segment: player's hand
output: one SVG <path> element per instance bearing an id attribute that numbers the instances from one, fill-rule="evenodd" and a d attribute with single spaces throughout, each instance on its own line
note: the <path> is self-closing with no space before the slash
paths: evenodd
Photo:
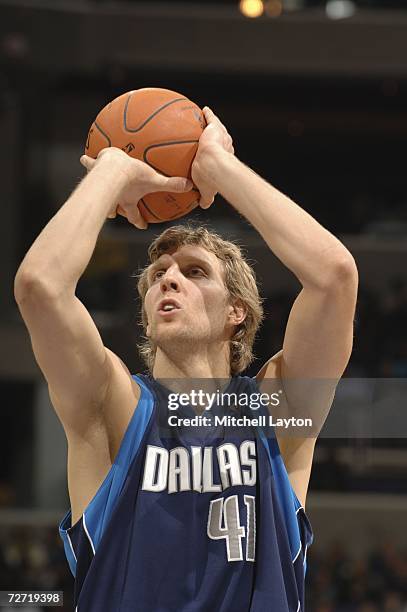
<path id="1" fill-rule="evenodd" d="M 192 178 L 195 184 L 200 191 L 201 197 L 199 204 L 202 208 L 207 208 L 212 204 L 217 193 L 217 187 L 211 176 L 211 164 L 216 163 L 216 156 L 223 154 L 234 154 L 233 140 L 225 127 L 209 107 L 204 107 L 203 111 L 207 124 L 201 135 L 197 152 L 192 165 Z"/>
<path id="2" fill-rule="evenodd" d="M 190 191 L 193 186 L 191 181 L 182 177 L 167 177 L 157 172 L 147 164 L 131 157 L 119 148 L 109 147 L 100 151 L 96 159 L 83 155 L 80 159 L 81 164 L 89 171 L 100 165 L 105 166 L 110 172 L 113 167 L 117 172 L 122 173 L 124 186 L 119 198 L 119 202 L 115 204 L 107 218 L 115 218 L 118 213 L 127 218 L 129 222 L 141 229 L 146 229 L 148 225 L 142 216 L 137 205 L 145 195 L 156 192 L 163 192 L 182 193 Z"/>

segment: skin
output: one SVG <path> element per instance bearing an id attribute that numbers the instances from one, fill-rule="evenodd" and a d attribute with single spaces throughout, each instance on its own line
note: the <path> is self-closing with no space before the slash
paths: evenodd
<path id="1" fill-rule="evenodd" d="M 244 307 L 236 303 L 231 303 L 224 281 L 224 275 L 222 263 L 214 254 L 199 246 L 185 245 L 172 254 L 165 254 L 150 268 L 148 276 L 149 288 L 145 297 L 145 307 L 148 319 L 147 334 L 157 346 L 153 375 L 157 378 L 197 377 L 206 378 L 230 378 L 229 353 L 229 340 L 235 328 L 245 317 Z M 161 300 L 174 298 L 182 308 L 164 316 L 157 310 Z"/>
<path id="2" fill-rule="evenodd" d="M 64 428 L 68 443 L 68 481 L 73 523 L 79 518 L 111 467 L 140 396 L 140 390 L 123 361 L 104 344 L 90 315 L 75 293 L 78 281 L 89 263 L 99 234 L 107 218 L 124 215 L 133 226 L 142 229 L 147 225 L 138 212 L 137 202 L 146 194 L 158 191 L 183 192 L 192 189 L 192 183 L 183 177 L 164 177 L 145 164 L 112 147 L 101 151 L 96 160 L 83 155 L 81 162 L 89 172 L 36 239 L 20 266 L 15 279 L 15 298 L 29 333 L 35 357 L 47 382 L 51 400 Z M 297 278 L 302 288 L 292 306 L 281 351 L 271 357 L 257 375 L 260 387 L 266 379 L 275 379 L 284 389 L 290 412 L 300 412 L 305 398 L 297 395 L 293 379 L 331 379 L 334 387 L 344 372 L 351 353 L 358 278 L 354 259 L 341 242 L 294 202 L 260 177 L 235 157 L 232 139 L 225 127 L 207 106 L 204 113 L 208 125 L 203 132 L 192 167 L 192 180 L 201 193 L 200 207 L 211 207 L 217 191 L 255 228 L 273 253 Z M 208 278 L 192 277 L 186 268 L 186 247 L 166 256 L 158 278 L 154 279 L 146 297 L 149 333 L 158 346 L 154 376 L 229 377 L 228 337 L 246 314 L 240 304 L 231 304 L 225 291 L 217 258 L 206 251 L 199 253 L 209 259 Z M 301 503 L 305 504 L 316 438 L 276 438 L 292 485 Z M 162 321 L 155 310 L 161 298 L 175 294 L 184 308 Z M 312 406 L 316 400 L 327 415 L 334 395 L 331 389 L 309 399 Z"/>

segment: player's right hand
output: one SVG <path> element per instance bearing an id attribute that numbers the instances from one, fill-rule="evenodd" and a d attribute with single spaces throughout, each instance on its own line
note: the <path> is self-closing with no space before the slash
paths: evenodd
<path id="1" fill-rule="evenodd" d="M 142 161 L 130 157 L 127 153 L 116 147 L 108 147 L 100 151 L 96 159 L 84 155 L 80 157 L 80 162 L 89 172 L 97 166 L 101 165 L 110 171 L 114 170 L 123 174 L 124 180 L 124 186 L 118 202 L 113 206 L 107 218 L 115 218 L 118 213 L 127 218 L 129 222 L 140 229 L 146 229 L 148 225 L 140 212 L 137 204 L 145 195 L 156 192 L 165 191 L 176 193 L 189 192 L 194 184 L 189 180 L 182 177 L 167 177 L 161 174 Z"/>

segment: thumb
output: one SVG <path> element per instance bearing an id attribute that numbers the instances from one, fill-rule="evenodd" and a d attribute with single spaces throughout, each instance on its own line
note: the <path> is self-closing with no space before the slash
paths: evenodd
<path id="1" fill-rule="evenodd" d="M 187 192 L 192 190 L 193 184 L 191 180 L 185 178 L 179 177 L 168 177 L 160 186 L 160 191 L 165 191 L 179 193 Z"/>
<path id="2" fill-rule="evenodd" d="M 86 155 L 82 155 L 80 158 L 80 163 L 85 167 L 88 172 L 93 168 L 96 162 L 96 160 Z"/>

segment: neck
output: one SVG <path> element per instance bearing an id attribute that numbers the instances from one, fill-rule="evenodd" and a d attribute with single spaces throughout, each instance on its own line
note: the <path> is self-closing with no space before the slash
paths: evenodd
<path id="1" fill-rule="evenodd" d="M 165 349 L 157 347 L 156 355 L 153 370 L 153 376 L 157 379 L 163 378 L 170 379 L 184 378 L 195 379 L 199 378 L 214 379 L 230 379 L 229 342 L 222 342 L 212 346 L 200 346 L 193 353 L 189 350 L 179 350 L 183 348 L 178 346 L 178 350 L 169 352 L 166 347 Z"/>

